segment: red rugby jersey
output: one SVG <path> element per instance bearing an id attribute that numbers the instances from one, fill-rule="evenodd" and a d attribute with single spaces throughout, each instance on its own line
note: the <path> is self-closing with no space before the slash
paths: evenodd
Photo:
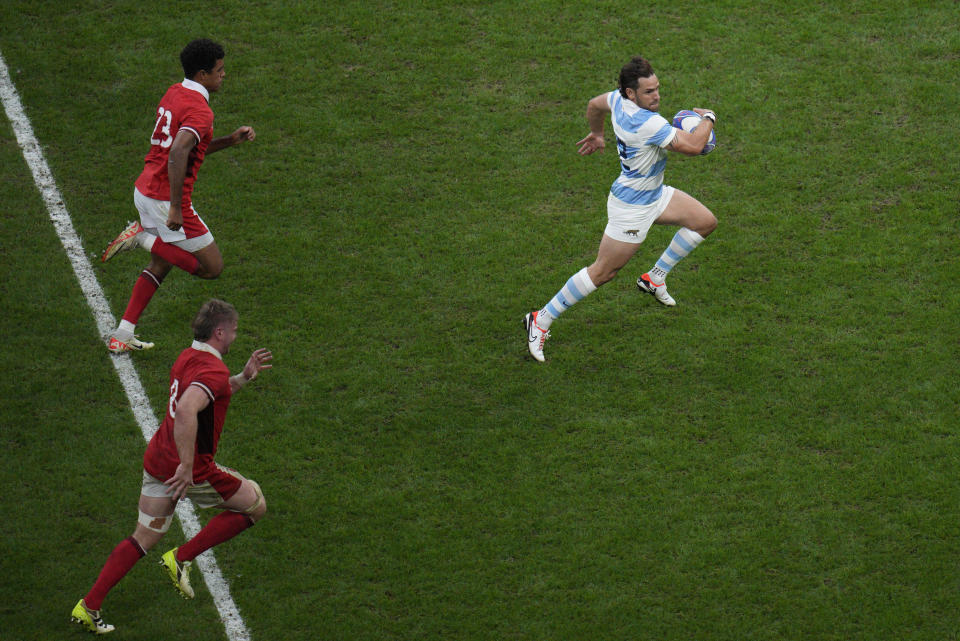
<path id="1" fill-rule="evenodd" d="M 209 94 L 202 85 L 186 78 L 182 83 L 172 85 L 161 100 L 157 109 L 157 119 L 151 139 L 151 147 L 145 158 L 144 169 L 134 184 L 143 195 L 166 202 L 170 199 L 170 186 L 167 166 L 170 148 L 175 137 L 181 129 L 186 129 L 196 136 L 198 143 L 190 152 L 183 189 L 182 208 L 185 213 L 190 211 L 192 189 L 209 144 L 212 139 L 214 116 L 208 102 Z"/>
<path id="2" fill-rule="evenodd" d="M 196 386 L 205 393 L 211 402 L 199 414 L 194 456 L 193 479 L 195 483 L 202 483 L 210 471 L 215 471 L 214 459 L 232 394 L 229 370 L 217 352 L 205 343 L 194 341 L 192 345 L 181 353 L 171 370 L 170 381 L 170 395 L 164 420 L 156 433 L 151 439 L 144 455 L 144 469 L 156 478 L 165 481 L 173 476 L 179 463 L 179 456 L 174 438 L 174 423 L 177 404 L 185 391 L 192 386 Z"/>

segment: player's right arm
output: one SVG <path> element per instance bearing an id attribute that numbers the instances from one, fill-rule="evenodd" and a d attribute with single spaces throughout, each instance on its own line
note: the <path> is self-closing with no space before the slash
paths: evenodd
<path id="1" fill-rule="evenodd" d="M 681 129 L 677 130 L 673 140 L 667 147 L 669 150 L 691 156 L 695 156 L 700 154 L 710 138 L 710 135 L 714 127 L 714 120 L 704 116 L 694 132 L 688 132 Z M 713 114 L 713 112 L 708 110 L 696 108 L 693 110 L 702 116 L 707 113 Z"/>
<path id="2" fill-rule="evenodd" d="M 597 151 L 601 151 L 605 148 L 604 131 L 604 126 L 607 114 L 611 113 L 611 109 L 608 103 L 607 93 L 594 97 L 588 102 L 586 116 L 590 130 L 590 134 L 577 143 L 579 155 L 588 155 Z"/>
<path id="3" fill-rule="evenodd" d="M 175 410 L 173 434 L 178 454 L 179 463 L 173 476 L 164 482 L 170 487 L 171 498 L 175 501 L 186 496 L 187 491 L 193 482 L 193 469 L 198 423 L 198 414 L 210 404 L 210 399 L 206 392 L 199 387 L 192 385 L 185 390 L 176 404 Z"/>
<path id="4" fill-rule="evenodd" d="M 257 377 L 260 371 L 271 368 L 272 353 L 268 350 L 264 348 L 255 349 L 240 373 L 229 378 L 231 393 L 234 393 L 240 389 L 247 383 Z"/>
<path id="5" fill-rule="evenodd" d="M 181 211 L 184 183 L 187 173 L 190 153 L 198 142 L 195 134 L 188 130 L 181 129 L 177 134 L 170 148 L 168 158 L 168 175 L 170 187 L 170 208 L 168 214 L 167 227 L 175 231 L 180 229 L 183 223 L 182 210 Z"/>
<path id="6" fill-rule="evenodd" d="M 238 128 L 232 134 L 211 140 L 206 150 L 206 155 L 209 155 L 225 148 L 239 144 L 248 141 L 253 141 L 256 136 L 255 130 L 250 126 L 245 125 Z"/>

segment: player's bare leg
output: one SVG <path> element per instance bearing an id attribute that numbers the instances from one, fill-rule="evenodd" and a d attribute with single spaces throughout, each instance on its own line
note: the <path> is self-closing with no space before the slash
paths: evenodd
<path id="1" fill-rule="evenodd" d="M 155 497 L 141 495 L 138 506 L 140 517 L 133 537 L 145 552 L 153 548 L 163 537 L 169 527 L 175 511 L 176 504 L 171 498 Z M 194 592 L 190 584 L 189 574 L 191 566 L 191 562 L 181 563 L 174 558 L 176 548 L 161 556 L 159 562 L 181 596 L 188 599 L 194 597 Z"/>
<path id="2" fill-rule="evenodd" d="M 571 277 L 557 293 L 542 309 L 533 311 L 525 316 L 524 323 L 530 354 L 538 361 L 544 361 L 543 347 L 546 340 L 550 335 L 548 331 L 552 323 L 559 315 L 594 291 L 601 285 L 613 279 L 621 268 L 626 264 L 637 251 L 639 244 L 618 241 L 604 234 L 601 239 L 596 260 L 588 267 L 582 269 Z"/>
<path id="3" fill-rule="evenodd" d="M 140 495 L 138 505 L 138 509 L 141 515 L 148 515 L 156 520 L 155 522 L 145 522 L 139 521 L 132 536 L 146 553 L 153 548 L 163 537 L 169 526 L 175 511 L 176 503 L 170 498 L 155 497 Z M 142 518 L 146 521 L 146 517 Z"/>
<path id="4" fill-rule="evenodd" d="M 193 253 L 201 265 L 195 275 L 201 278 L 208 279 L 216 279 L 222 272 L 224 264 L 220 251 L 215 242 L 212 243 L 201 249 Z"/>
<path id="5" fill-rule="evenodd" d="M 93 633 L 104 634 L 113 631 L 114 627 L 103 622 L 99 610 L 108 593 L 164 535 L 169 528 L 173 518 L 176 503 L 170 498 L 149 497 L 141 495 L 138 506 L 139 515 L 134 534 L 120 542 L 111 553 L 91 589 L 77 604 L 72 613 L 72 619 Z"/>
<path id="6" fill-rule="evenodd" d="M 155 344 L 139 340 L 135 335 L 136 322 L 150 300 L 175 264 L 151 250 L 151 261 L 136 283 L 128 306 L 118 327 L 108 338 L 108 349 L 116 354 L 131 351 L 139 351 L 152 348 Z M 182 256 L 194 262 L 196 269 L 189 270 L 192 274 L 205 279 L 216 279 L 223 270 L 223 257 L 214 241 L 205 247 L 191 254 L 172 246 L 164 247 L 165 252 L 180 252 L 172 256 Z M 181 259 L 180 268 L 187 267 Z"/>
<path id="7" fill-rule="evenodd" d="M 234 495 L 222 504 L 225 509 L 244 514 L 248 516 L 252 522 L 257 522 L 263 518 L 267 509 L 266 502 L 260 487 L 257 483 L 245 478 L 242 481 L 241 486 Z"/>
<path id="8" fill-rule="evenodd" d="M 626 265 L 640 247 L 640 243 L 629 243 L 616 240 L 605 234 L 601 238 L 596 260 L 587 269 L 591 280 L 597 288 L 613 279 L 622 267 Z"/>
<path id="9" fill-rule="evenodd" d="M 151 342 L 142 341 L 135 335 L 136 321 L 142 311 L 173 266 L 165 260 L 152 254 L 151 259 L 147 267 L 141 274 L 136 284 L 126 311 L 117 328 L 108 338 L 108 348 L 111 352 L 120 353 L 150 349 L 155 345 Z"/>
<path id="10" fill-rule="evenodd" d="M 189 581 L 189 572 L 193 559 L 207 550 L 235 536 L 255 524 L 266 513 L 266 503 L 259 485 L 255 482 L 248 479 L 242 479 L 240 488 L 226 501 L 219 506 L 225 510 L 212 519 L 194 536 L 180 547 L 172 549 L 163 554 L 160 563 L 183 598 L 193 598 L 194 593 Z"/>
<path id="11" fill-rule="evenodd" d="M 151 260 L 146 269 L 157 276 L 159 279 L 163 280 L 172 269 L 172 264 L 157 256 L 151 255 Z"/>
<path id="12" fill-rule="evenodd" d="M 674 194 L 663 213 L 656 220 L 654 224 L 680 226 L 696 232 L 704 238 L 708 236 L 716 229 L 718 222 L 713 213 L 695 198 L 679 189 L 675 189 Z"/>

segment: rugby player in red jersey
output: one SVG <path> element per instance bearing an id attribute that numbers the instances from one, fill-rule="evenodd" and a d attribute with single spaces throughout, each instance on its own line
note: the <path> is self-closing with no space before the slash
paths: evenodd
<path id="1" fill-rule="evenodd" d="M 100 614 L 101 605 L 109 590 L 128 573 L 139 560 L 161 540 L 170 526 L 178 500 L 188 498 L 201 508 L 211 507 L 223 510 L 186 543 L 163 554 L 159 563 L 182 597 L 191 598 L 195 595 L 190 584 L 189 573 L 193 559 L 204 551 L 233 537 L 251 526 L 265 515 L 266 503 L 258 483 L 214 462 L 228 407 L 233 394 L 265 369 L 271 368 L 272 353 L 265 349 L 254 350 L 241 372 L 232 376 L 222 359 L 237 336 L 238 315 L 233 305 L 212 298 L 204 304 L 193 321 L 194 341 L 177 359 L 171 371 L 169 400 L 164 420 L 148 444 L 143 460 L 143 478 L 139 506 L 139 517 L 134 533 L 114 548 L 91 589 L 73 608 L 72 619 L 94 633 L 101 634 L 113 631 L 114 627 L 104 622 Z"/>
<path id="2" fill-rule="evenodd" d="M 255 139 L 255 132 L 251 126 L 241 126 L 228 136 L 213 138 L 213 113 L 209 105 L 210 93 L 220 90 L 224 77 L 224 49 L 218 44 L 206 38 L 189 42 L 179 55 L 186 79 L 169 87 L 158 105 L 155 124 L 143 170 L 135 183 L 134 202 L 141 219 L 130 224 L 107 247 L 101 258 L 104 263 L 120 252 L 140 247 L 150 252 L 151 260 L 136 282 L 121 321 L 108 340 L 108 350 L 118 353 L 153 348 L 153 343 L 139 340 L 134 334 L 140 316 L 173 266 L 201 278 L 216 279 L 223 270 L 223 259 L 212 234 L 192 205 L 192 191 L 205 156 L 230 146 Z"/>

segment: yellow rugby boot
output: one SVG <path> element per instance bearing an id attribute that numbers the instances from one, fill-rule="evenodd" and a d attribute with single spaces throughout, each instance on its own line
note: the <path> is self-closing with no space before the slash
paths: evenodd
<path id="1" fill-rule="evenodd" d="M 175 555 L 178 548 L 174 548 L 162 555 L 159 564 L 165 568 L 167 574 L 182 597 L 186 599 L 191 599 L 195 597 L 194 592 L 190 583 L 189 574 L 192 564 L 190 561 L 182 562 L 178 562 Z"/>

